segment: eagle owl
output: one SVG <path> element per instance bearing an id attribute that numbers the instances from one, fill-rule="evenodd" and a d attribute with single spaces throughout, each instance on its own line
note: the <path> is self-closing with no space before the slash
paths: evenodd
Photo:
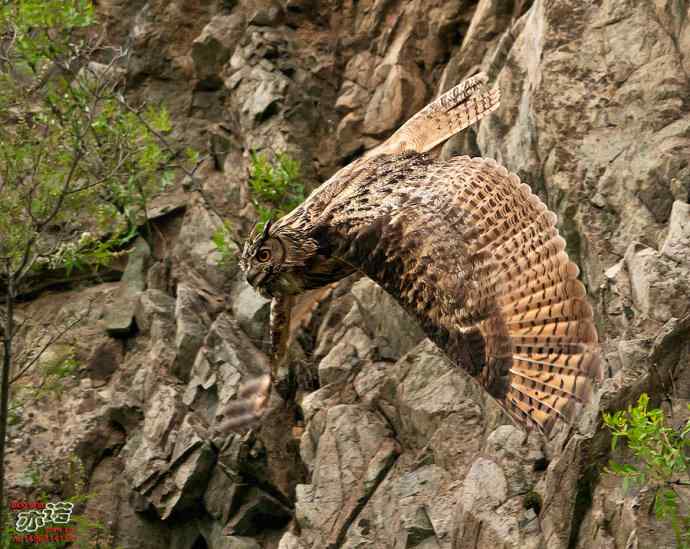
<path id="1" fill-rule="evenodd" d="M 456 364 L 476 379 L 507 411 L 525 423 L 547 431 L 560 419 L 571 421 L 580 406 L 590 398 L 593 381 L 600 377 L 597 335 L 577 266 L 569 260 L 556 227 L 556 217 L 519 178 L 491 159 L 462 157 L 436 162 L 426 152 L 497 108 L 500 96 L 498 90 L 483 91 L 486 75 L 480 74 L 451 89 L 414 116 L 388 140 L 335 174 L 295 210 L 251 235 L 244 247 L 240 263 L 249 284 L 271 301 L 271 337 L 274 372 L 247 385 L 231 412 L 231 423 L 246 423 L 262 417 L 278 365 L 285 356 L 291 304 L 294 295 L 338 281 L 356 271 L 364 274 L 384 288 L 411 315 L 418 320 L 427 336 Z"/>

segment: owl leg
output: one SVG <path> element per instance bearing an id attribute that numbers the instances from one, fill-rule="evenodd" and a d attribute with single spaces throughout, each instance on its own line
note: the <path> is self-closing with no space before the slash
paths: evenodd
<path id="1" fill-rule="evenodd" d="M 291 400 L 295 393 L 296 387 L 294 370 L 288 356 L 291 312 L 295 298 L 291 295 L 284 295 L 273 298 L 271 305 L 270 322 L 271 360 L 272 380 L 279 394 L 287 401 Z"/>
<path id="2" fill-rule="evenodd" d="M 237 399 L 226 405 L 222 413 L 224 419 L 215 426 L 214 430 L 217 435 L 224 435 L 238 427 L 248 427 L 256 425 L 263 416 L 268 408 L 272 385 L 271 376 L 267 374 L 250 380 L 240 388 Z"/>
<path id="3" fill-rule="evenodd" d="M 294 373 L 288 358 L 288 353 L 290 318 L 293 301 L 293 296 L 281 296 L 273 299 L 271 306 L 270 322 L 271 342 L 270 356 L 271 364 L 271 372 L 250 380 L 241 387 L 238 393 L 238 398 L 227 405 L 223 411 L 224 420 L 215 428 L 221 434 L 236 428 L 256 425 L 267 411 L 273 386 L 285 400 L 290 400 L 294 395 L 296 386 Z"/>

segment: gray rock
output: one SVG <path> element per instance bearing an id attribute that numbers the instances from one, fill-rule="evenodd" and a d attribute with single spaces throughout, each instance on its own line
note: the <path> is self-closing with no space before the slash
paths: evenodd
<path id="1" fill-rule="evenodd" d="M 86 369 L 88 376 L 95 380 L 106 381 L 118 368 L 122 362 L 124 356 L 123 347 L 120 341 L 109 339 L 94 348 L 87 362 Z"/>
<path id="2" fill-rule="evenodd" d="M 231 297 L 231 306 L 232 312 L 237 321 L 246 334 L 255 341 L 255 345 L 260 348 L 267 348 L 263 343 L 266 341 L 268 333 L 267 331 L 270 312 L 270 301 L 264 298 L 259 294 L 243 279 L 237 285 Z"/>
<path id="3" fill-rule="evenodd" d="M 198 351 L 202 344 L 208 329 L 209 320 L 206 311 L 206 303 L 198 292 L 184 284 L 179 284 L 177 288 L 177 297 L 175 305 L 175 315 L 176 329 L 175 342 L 176 352 L 173 373 L 183 381 L 187 381 Z"/>
<path id="4" fill-rule="evenodd" d="M 539 531 L 520 527 L 519 521 L 524 513 L 524 509 L 521 497 L 509 499 L 508 480 L 503 469 L 494 462 L 485 458 L 479 458 L 474 464 L 465 478 L 457 509 L 457 528 L 454 534 L 453 546 L 474 548 L 493 547 L 504 549 L 522 547 L 537 549 L 544 546 Z"/>
<path id="5" fill-rule="evenodd" d="M 535 432 L 527 433 L 523 430 L 513 425 L 502 425 L 490 433 L 486 440 L 483 454 L 489 457 L 502 468 L 507 481 L 508 497 L 529 493 L 533 490 L 539 479 L 535 471 L 535 464 L 545 459 L 540 435 Z"/>
<path id="6" fill-rule="evenodd" d="M 480 449 L 485 423 L 499 416 L 497 405 L 484 397 L 480 388 L 463 373 L 453 368 L 436 346 L 426 339 L 388 370 L 388 379 L 382 385 L 380 406 L 395 429 L 398 437 L 408 448 L 430 448 L 436 462 L 458 471 L 469 467 L 474 454 Z M 481 400 L 487 400 L 485 411 L 480 406 Z M 463 425 L 463 429 L 455 429 L 452 425 Z"/>
<path id="7" fill-rule="evenodd" d="M 168 471 L 163 479 L 152 488 L 148 496 L 163 521 L 174 512 L 182 512 L 198 505 L 198 500 L 204 493 L 216 455 L 209 443 L 205 443 L 192 453 L 188 457 Z"/>
<path id="8" fill-rule="evenodd" d="M 141 333 L 146 334 L 150 332 L 154 319 L 159 318 L 165 322 L 170 322 L 173 317 L 175 306 L 175 299 L 162 291 L 154 289 L 149 289 L 142 293 L 135 309 L 134 315 L 139 329 Z"/>
<path id="9" fill-rule="evenodd" d="M 133 248 L 128 257 L 128 262 L 113 303 L 109 305 L 106 311 L 104 321 L 105 328 L 108 334 L 117 337 L 128 336 L 133 328 L 134 315 L 141 292 L 145 289 L 147 262 L 151 254 L 150 246 L 141 236 L 135 240 Z"/>
<path id="10" fill-rule="evenodd" d="M 276 26 L 279 20 L 282 15 L 282 11 L 278 2 L 271 0 L 257 0 L 253 5 L 248 20 L 249 24 L 260 26 Z"/>
<path id="11" fill-rule="evenodd" d="M 286 91 L 288 84 L 287 80 L 278 74 L 268 73 L 262 73 L 262 77 L 253 95 L 248 97 L 242 107 L 242 112 L 251 120 L 255 122 L 261 122 L 278 111 L 280 107 L 279 104 Z"/>
<path id="12" fill-rule="evenodd" d="M 404 526 L 405 531 L 404 538 L 404 545 L 405 549 L 417 548 L 430 549 L 435 549 L 440 547 L 436 539 L 436 534 L 427 514 L 424 507 L 418 507 L 413 516 Z"/>
<path id="13" fill-rule="evenodd" d="M 433 464 L 421 465 L 412 463 L 408 456 L 403 455 L 369 499 L 347 533 L 345 547 L 384 547 L 388 546 L 403 547 L 448 547 L 452 526 L 452 518 L 457 499 L 457 486 L 450 473 Z"/>
<path id="14" fill-rule="evenodd" d="M 89 489 L 99 496 L 87 499 L 81 512 L 92 520 L 98 520 L 107 530 L 119 532 L 119 544 L 124 548 L 156 549 L 163 546 L 170 546 L 171 534 L 169 526 L 149 519 L 144 515 L 138 513 L 132 505 L 122 503 L 130 501 L 131 489 L 122 473 L 122 461 L 115 455 L 99 456 L 98 461 L 94 464 L 89 483 Z"/>
<path id="15" fill-rule="evenodd" d="M 213 156 L 215 169 L 220 171 L 224 170 L 225 162 L 231 149 L 235 146 L 230 131 L 221 124 L 218 124 L 208 130 L 208 147 Z"/>
<path id="16" fill-rule="evenodd" d="M 385 74 L 383 83 L 377 87 L 367 108 L 362 127 L 363 133 L 371 135 L 378 135 L 393 129 L 423 107 L 424 101 L 427 96 L 426 87 L 415 66 L 389 65 L 380 65 L 375 72 L 375 77 Z"/>
<path id="17" fill-rule="evenodd" d="M 267 372 L 269 367 L 266 357 L 254 347 L 248 337 L 244 335 L 237 324 L 226 314 L 220 314 L 209 328 L 190 373 L 190 380 L 186 387 L 183 399 L 186 404 L 195 408 L 210 426 L 223 418 L 223 413 L 227 404 L 236 399 L 241 384 Z"/>
<path id="18" fill-rule="evenodd" d="M 660 250 L 662 254 L 678 262 L 690 267 L 690 204 L 678 201 L 674 201 L 670 217 L 668 234 Z"/>
<path id="19" fill-rule="evenodd" d="M 633 301 L 636 308 L 646 316 L 660 322 L 665 322 L 671 318 L 683 316 L 687 309 L 687 304 L 690 297 L 690 266 L 686 264 L 680 264 L 639 243 L 631 243 L 627 250 L 625 257 L 626 264 L 630 277 Z"/>
<path id="20" fill-rule="evenodd" d="M 269 523 L 276 526 L 282 522 L 287 522 L 291 516 L 291 512 L 287 509 L 276 499 L 258 488 L 253 487 L 248 490 L 243 502 L 233 515 L 226 528 L 226 533 L 232 535 L 243 535 L 247 536 L 259 533 L 265 528 L 264 524 Z"/>
<path id="21" fill-rule="evenodd" d="M 222 225 L 221 220 L 213 213 L 202 207 L 198 204 L 194 204 L 187 209 L 173 251 L 173 277 L 179 281 L 184 281 L 196 287 L 208 289 L 209 294 L 214 294 L 236 275 L 237 269 L 237 263 L 233 260 L 224 263 L 221 256 L 212 240 L 213 236 Z"/>
<path id="22" fill-rule="evenodd" d="M 357 326 L 353 326 L 318 364 L 319 381 L 322 386 L 334 383 L 341 383 L 347 380 L 354 370 L 363 363 L 372 350 L 372 342 L 364 331 Z"/>
<path id="23" fill-rule="evenodd" d="M 201 33 L 192 43 L 191 55 L 194 66 L 195 75 L 204 89 L 218 89 L 222 84 L 221 72 L 224 66 L 229 59 L 242 34 L 245 19 L 240 11 L 229 15 L 217 15 L 205 26 Z"/>
<path id="24" fill-rule="evenodd" d="M 364 403 L 371 404 L 378 401 L 380 396 L 380 392 L 383 382 L 385 381 L 388 369 L 391 367 L 390 363 L 384 362 L 365 363 L 362 370 L 358 373 L 353 382 L 353 387 L 359 397 Z"/>
<path id="25" fill-rule="evenodd" d="M 147 397 L 142 428 L 128 439 L 124 451 L 126 467 L 126 473 L 130 480 L 133 487 L 144 493 L 156 480 L 166 468 L 176 439 L 171 434 L 176 432 L 176 428 L 179 420 L 183 415 L 179 405 L 177 392 L 171 387 L 163 384 L 155 387 L 154 391 Z"/>
<path id="26" fill-rule="evenodd" d="M 237 474 L 219 462 L 218 462 L 213 470 L 208 486 L 203 496 L 204 506 L 211 516 L 222 524 L 227 524 L 230 517 L 230 512 L 241 489 L 242 480 Z"/>
<path id="27" fill-rule="evenodd" d="M 288 531 L 282 537 L 279 544 L 278 549 L 306 549 L 306 546 L 302 544 L 301 539 L 296 535 Z"/>
<path id="28" fill-rule="evenodd" d="M 369 279 L 363 278 L 353 285 L 351 294 L 360 308 L 360 314 L 370 338 L 374 340 L 380 357 L 390 360 L 395 360 L 399 358 L 411 349 L 425 337 L 416 320 L 410 317 L 386 291 Z"/>
<path id="29" fill-rule="evenodd" d="M 147 283 L 146 285 L 149 290 L 158 290 L 168 294 L 170 273 L 170 261 L 162 260 L 152 264 L 147 273 Z"/>
<path id="30" fill-rule="evenodd" d="M 334 543 L 344 535 L 360 502 L 369 498 L 392 465 L 398 453 L 397 446 L 390 437 L 390 431 L 376 415 L 357 406 L 340 405 L 330 408 L 326 414 L 324 431 L 319 440 L 317 453 L 310 485 L 298 485 L 295 515 L 305 536 L 317 544 Z M 355 442 L 350 445 L 346 441 Z"/>
<path id="31" fill-rule="evenodd" d="M 223 533 L 222 536 L 218 536 L 216 543 L 209 545 L 210 549 L 216 549 L 216 547 L 220 549 L 262 549 L 262 546 L 254 539 L 250 537 L 232 536 L 228 536 Z"/>
<path id="32" fill-rule="evenodd" d="M 170 407 L 170 392 L 159 391 L 156 401 L 147 412 L 148 423 L 138 441 L 128 441 L 128 445 L 134 443 L 137 447 L 127 463 L 128 473 L 136 490 L 157 512 L 163 520 L 175 512 L 183 511 L 198 503 L 198 499 L 203 495 L 217 456 L 207 441 L 208 433 L 190 413 L 179 423 L 180 411 Z M 167 403 L 169 407 L 163 407 L 158 403 Z"/>
<path id="33" fill-rule="evenodd" d="M 625 332 L 635 319 L 635 311 L 633 306 L 633 302 L 631 284 L 629 274 L 626 265 L 625 259 L 622 259 L 604 272 L 605 281 L 600 288 L 604 311 L 610 326 L 610 332 L 618 334 Z"/>

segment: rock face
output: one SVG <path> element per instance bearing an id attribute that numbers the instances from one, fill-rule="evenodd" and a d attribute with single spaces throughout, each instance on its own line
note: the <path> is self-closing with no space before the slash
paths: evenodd
<path id="1" fill-rule="evenodd" d="M 78 365 L 57 390 L 18 410 L 8 438 L 11 497 L 30 500 L 43 491 L 56 500 L 86 491 L 96 494 L 78 512 L 101 522 L 113 545 L 125 548 L 438 549 L 544 548 L 562 549 L 675 547 L 671 530 L 653 517 L 651 492 L 624 489 L 621 480 L 605 473 L 609 439 L 596 424 L 597 412 L 624 407 L 645 390 L 673 412 L 674 422 L 686 419 L 690 390 L 690 10 L 684 1 L 580 0 L 218 0 L 109 1 L 97 3 L 111 41 L 128 44 L 127 89 L 132 98 L 166 102 L 175 122 L 175 136 L 211 154 L 198 183 L 185 182 L 155 210 L 153 250 L 137 243 L 121 282 L 44 295 L 22 306 L 24 347 L 37 344 L 77 315 L 85 318 L 43 362 L 75 358 Z M 556 213 L 571 256 L 580 265 L 595 312 L 608 373 L 597 402 L 583 417 L 579 433 L 557 432 L 551 441 L 518 428 L 476 384 L 451 364 L 384 292 L 366 279 L 350 280 L 304 301 L 290 354 L 302 373 L 297 405 L 274 396 L 269 416 L 258 429 L 244 434 L 223 430 L 223 413 L 246 381 L 269 369 L 265 351 L 267 304 L 238 277 L 237 264 L 223 264 L 210 239 L 226 217 L 244 235 L 255 216 L 245 181 L 250 150 L 285 151 L 299 159 L 312 188 L 354 157 L 380 142 L 430 99 L 481 68 L 502 91 L 502 106 L 479 126 L 449 141 L 438 154 L 480 154 L 497 159 L 531 185 Z"/>

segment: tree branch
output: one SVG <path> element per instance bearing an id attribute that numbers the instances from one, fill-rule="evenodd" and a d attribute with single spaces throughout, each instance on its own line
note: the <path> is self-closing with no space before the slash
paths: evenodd
<path id="1" fill-rule="evenodd" d="M 56 334 L 50 337 L 48 341 L 42 346 L 34 357 L 26 364 L 22 368 L 15 376 L 10 379 L 10 385 L 12 384 L 25 375 L 28 370 L 40 359 L 47 349 L 60 339 L 75 326 L 88 317 L 91 311 L 93 299 L 91 299 L 85 313 L 75 319 Z"/>

